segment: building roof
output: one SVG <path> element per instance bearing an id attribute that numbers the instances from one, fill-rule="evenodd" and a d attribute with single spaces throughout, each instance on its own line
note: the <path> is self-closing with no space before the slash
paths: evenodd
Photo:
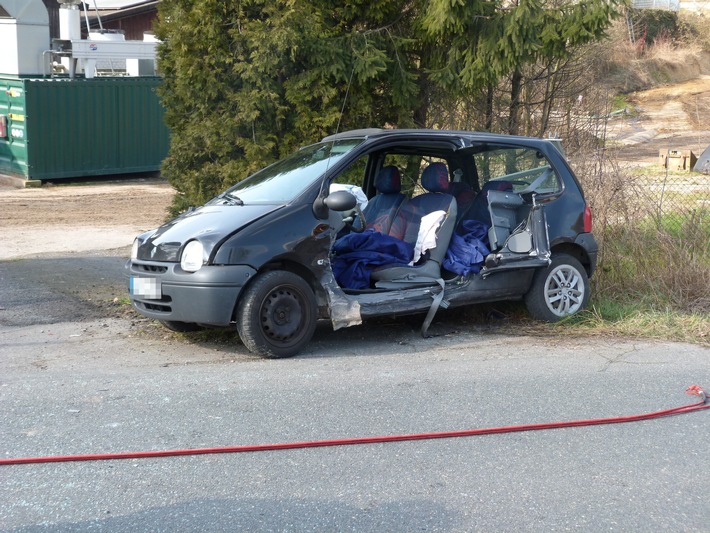
<path id="1" fill-rule="evenodd" d="M 83 0 L 89 9 L 93 9 L 98 8 L 99 11 L 108 10 L 119 10 L 144 4 L 151 3 L 156 3 L 152 0 Z"/>
<path id="2" fill-rule="evenodd" d="M 97 15 L 104 21 L 118 20 L 123 18 L 156 11 L 160 0 L 95 0 L 95 5 L 93 0 L 83 0 L 87 14 L 90 19 L 96 19 Z"/>

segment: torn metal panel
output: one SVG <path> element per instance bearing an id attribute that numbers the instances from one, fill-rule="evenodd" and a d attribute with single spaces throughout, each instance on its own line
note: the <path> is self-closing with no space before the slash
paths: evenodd
<path id="1" fill-rule="evenodd" d="M 491 274 L 499 271 L 532 267 L 549 266 L 551 256 L 547 223 L 543 204 L 534 204 L 531 209 L 525 222 L 517 227 L 507 238 L 503 246 L 498 252 L 490 254 L 486 259 L 484 268 L 480 272 L 481 277 L 485 278 Z"/>
<path id="2" fill-rule="evenodd" d="M 362 319 L 360 311 L 360 305 L 357 300 L 346 295 L 338 285 L 335 279 L 331 267 L 324 270 L 320 280 L 321 284 L 325 291 L 327 296 L 329 313 L 332 325 L 334 330 L 357 325 L 362 324 Z"/>
<path id="3" fill-rule="evenodd" d="M 431 307 L 432 300 L 441 292 L 440 286 L 435 283 L 425 287 L 403 287 L 399 290 L 384 290 L 345 296 L 356 301 L 359 303 L 360 312 L 363 317 L 389 315 L 393 316 L 425 312 Z"/>

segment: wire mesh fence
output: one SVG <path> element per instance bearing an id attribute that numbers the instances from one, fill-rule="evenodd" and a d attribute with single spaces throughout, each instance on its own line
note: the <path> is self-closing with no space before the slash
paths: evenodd
<path id="1" fill-rule="evenodd" d="M 649 213 L 658 228 L 673 233 L 681 231 L 686 224 L 694 224 L 700 226 L 710 225 L 710 176 L 703 174 L 664 168 L 658 173 L 643 173 L 637 177 L 636 193 L 640 201 L 649 208 Z"/>
<path id="2" fill-rule="evenodd" d="M 640 166 L 630 165 L 616 157 L 613 151 L 600 149 L 574 158 L 573 166 L 585 189 L 585 195 L 594 213 L 594 231 L 600 246 L 598 269 L 595 275 L 595 294 L 620 301 L 645 302 L 656 308 L 669 308 L 702 313 L 710 310 L 710 175 L 667 167 L 659 163 Z"/>
<path id="3" fill-rule="evenodd" d="M 654 226 L 659 230 L 675 233 L 682 231 L 687 223 L 707 228 L 710 247 L 710 175 L 663 164 L 630 167 L 626 167 L 611 154 L 604 154 L 603 158 L 597 159 L 580 160 L 575 169 L 582 180 L 586 195 L 600 226 L 615 225 L 633 225 L 640 224 Z"/>

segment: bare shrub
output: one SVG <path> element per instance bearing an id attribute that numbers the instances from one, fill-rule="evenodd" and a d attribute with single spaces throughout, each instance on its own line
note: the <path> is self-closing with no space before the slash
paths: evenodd
<path id="1" fill-rule="evenodd" d="M 710 312 L 710 208 L 690 194 L 680 195 L 671 203 L 658 183 L 622 168 L 612 151 L 591 146 L 576 153 L 574 169 L 584 187 L 587 200 L 594 214 L 594 231 L 600 246 L 600 252 L 594 286 L 596 298 L 643 304 L 655 309 L 671 309 L 687 312 Z"/>
<path id="2" fill-rule="evenodd" d="M 607 137 L 610 117 L 625 111 L 613 109 L 615 86 L 601 83 L 585 86 L 573 105 L 562 102 L 552 114 L 551 126 L 563 140 L 569 161 L 582 184 L 594 217 L 594 231 L 600 246 L 597 272 L 592 280 L 596 299 L 636 304 L 640 302 L 657 310 L 670 309 L 686 312 L 709 311 L 710 305 L 710 178 L 695 174 L 669 172 L 659 167 L 648 167 L 643 170 L 624 165 Z M 675 45 L 660 35 L 658 46 L 646 51 L 653 59 L 637 59 L 640 53 L 629 54 L 632 61 L 645 61 L 647 65 L 654 61 L 673 62 L 672 54 L 676 53 Z M 588 71 L 600 76 L 604 74 L 603 63 L 599 64 L 592 54 L 588 63 Z M 612 55 L 625 46 L 617 43 L 618 50 L 605 51 Z M 700 52 L 692 48 L 688 53 Z"/>
<path id="3" fill-rule="evenodd" d="M 679 40 L 683 43 L 698 46 L 705 51 L 710 51 L 710 34 L 707 30 L 710 25 L 710 14 L 699 11 L 681 11 L 678 16 L 679 22 Z"/>
<path id="4" fill-rule="evenodd" d="M 596 71 L 597 79 L 617 91 L 624 93 L 651 88 L 654 85 L 672 80 L 679 81 L 692 78 L 700 74 L 710 72 L 710 32 L 706 31 L 710 20 L 703 14 L 691 14 L 681 12 L 675 25 L 650 34 L 637 27 L 632 30 L 628 24 L 628 20 L 618 20 L 610 27 L 608 40 L 592 45 L 601 68 Z"/>
<path id="5" fill-rule="evenodd" d="M 630 227 L 606 227 L 605 260 L 600 270 L 602 296 L 625 302 L 642 303 L 656 309 L 668 308 L 688 312 L 710 312 L 710 255 L 703 249 L 703 242 L 707 244 L 707 235 L 699 239 L 699 233 L 690 234 L 684 239 L 679 239 L 671 233 L 652 225 L 636 224 Z"/>

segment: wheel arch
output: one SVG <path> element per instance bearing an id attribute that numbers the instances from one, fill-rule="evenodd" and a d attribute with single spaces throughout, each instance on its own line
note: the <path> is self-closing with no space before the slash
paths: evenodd
<path id="1" fill-rule="evenodd" d="M 316 275 L 308 268 L 302 264 L 296 261 L 288 259 L 279 259 L 267 263 L 262 266 L 247 284 L 242 287 L 240 294 L 235 303 L 232 315 L 234 321 L 242 297 L 246 289 L 261 275 L 267 272 L 279 270 L 291 272 L 305 280 L 314 292 L 319 312 L 322 319 L 324 310 L 327 305 L 327 297 L 324 290 L 318 281 Z"/>
<path id="2" fill-rule="evenodd" d="M 566 254 L 571 256 L 578 260 L 586 270 L 588 277 L 591 277 L 592 271 L 592 263 L 588 254 L 584 248 L 576 244 L 569 242 L 562 242 L 551 247 L 551 254 Z"/>

